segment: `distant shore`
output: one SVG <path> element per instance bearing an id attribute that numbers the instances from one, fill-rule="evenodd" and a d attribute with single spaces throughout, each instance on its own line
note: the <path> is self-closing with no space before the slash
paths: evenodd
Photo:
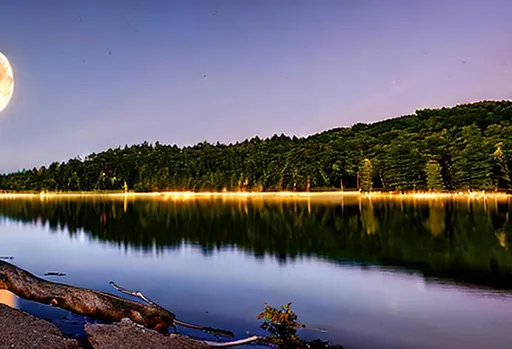
<path id="1" fill-rule="evenodd" d="M 479 191 L 471 192 L 467 191 L 451 192 L 390 192 L 376 191 L 372 192 L 344 191 L 302 192 L 205 192 L 180 191 L 158 192 L 134 192 L 111 191 L 107 192 L 14 192 L 0 193 L 0 200 L 11 199 L 26 199 L 81 198 L 137 199 L 164 199 L 168 200 L 207 199 L 283 199 L 334 200 L 342 200 L 346 198 L 379 199 L 407 199 L 422 200 L 445 199 L 474 199 L 478 200 L 485 199 L 500 200 L 512 198 L 512 194 L 500 192 L 487 192 Z"/>

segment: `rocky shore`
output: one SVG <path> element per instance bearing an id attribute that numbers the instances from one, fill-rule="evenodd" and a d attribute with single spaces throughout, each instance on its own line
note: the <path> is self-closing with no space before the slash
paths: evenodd
<path id="1" fill-rule="evenodd" d="M 74 339 L 65 338 L 54 324 L 3 304 L 0 304 L 0 349 L 27 349 L 31 348 L 44 349 L 74 349 L 78 348 L 111 349 L 121 348 L 126 349 L 166 348 L 173 349 L 190 349 L 195 348 L 200 349 L 210 347 L 204 343 L 182 336 L 172 334 L 165 336 L 137 325 L 128 319 L 111 325 L 93 324 L 84 326 L 89 343 L 80 343 Z"/>

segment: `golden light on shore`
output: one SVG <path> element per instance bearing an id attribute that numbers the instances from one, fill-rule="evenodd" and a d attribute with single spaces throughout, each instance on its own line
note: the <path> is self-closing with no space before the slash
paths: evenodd
<path id="1" fill-rule="evenodd" d="M 293 192 L 289 191 L 275 192 L 252 192 L 248 191 L 232 192 L 225 191 L 219 192 L 168 191 L 170 192 L 157 192 L 145 193 L 123 192 L 98 193 L 86 192 L 52 192 L 30 193 L 6 193 L 0 194 L 0 200 L 5 199 L 38 199 L 42 201 L 54 199 L 77 198 L 88 199 L 101 199 L 105 198 L 112 199 L 130 200 L 135 199 L 152 199 L 175 200 L 217 199 L 230 200 L 228 199 L 244 200 L 253 199 L 274 200 L 296 200 L 335 201 L 347 199 L 378 200 L 423 200 L 427 201 L 434 200 L 507 200 L 512 198 L 512 195 L 504 193 L 488 192 L 463 192 L 443 193 L 421 192 L 396 193 L 394 192 L 369 192 L 369 193 L 354 191 L 306 192 Z"/>
<path id="2" fill-rule="evenodd" d="M 10 101 L 12 97 L 14 89 L 14 76 L 12 67 L 7 57 L 0 52 L 0 113 L 6 108 Z"/>
<path id="3" fill-rule="evenodd" d="M 9 291 L 4 290 L 0 290 L 0 304 L 4 304 L 14 308 L 16 308 L 16 298 L 14 294 Z"/>

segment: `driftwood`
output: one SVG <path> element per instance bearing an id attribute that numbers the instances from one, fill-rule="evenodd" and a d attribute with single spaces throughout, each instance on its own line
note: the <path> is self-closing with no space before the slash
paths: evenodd
<path id="1" fill-rule="evenodd" d="M 174 325 L 175 314 L 156 306 L 146 305 L 102 292 L 51 282 L 40 278 L 7 262 L 0 261 L 0 289 L 8 290 L 20 297 L 25 299 L 55 306 L 83 315 L 111 321 L 120 321 L 124 318 L 129 318 L 134 322 L 161 332 Z"/>
<path id="2" fill-rule="evenodd" d="M 65 273 L 57 272 L 47 272 L 43 275 L 48 276 L 66 276 L 66 274 Z"/>
<path id="3" fill-rule="evenodd" d="M 234 337 L 232 332 L 190 324 L 177 320 L 175 314 L 144 297 L 142 293 L 129 291 L 118 286 L 111 282 L 117 290 L 143 299 L 147 304 L 143 304 L 107 293 L 44 280 L 30 273 L 7 262 L 0 260 L 0 289 L 5 289 L 24 299 L 51 305 L 71 311 L 75 313 L 103 320 L 118 322 L 127 317 L 134 322 L 148 328 L 164 333 L 168 332 L 169 327 L 175 328 L 176 324 L 186 327 L 214 333 L 225 336 Z"/>

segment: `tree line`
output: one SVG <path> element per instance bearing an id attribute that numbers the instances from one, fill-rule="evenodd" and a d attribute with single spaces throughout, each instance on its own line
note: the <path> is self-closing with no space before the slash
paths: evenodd
<path id="1" fill-rule="evenodd" d="M 121 147 L 87 155 L 83 160 L 79 157 L 61 163 L 55 161 L 51 165 L 0 175 L 0 189 L 12 191 L 67 191 L 122 190 L 149 191 L 178 190 L 204 191 L 243 190 L 251 191 L 312 190 L 383 190 L 396 191 L 425 190 L 436 191 L 481 190 L 511 191 L 510 169 L 512 165 L 512 101 L 483 101 L 449 108 L 419 110 L 412 114 L 369 124 L 359 123 L 352 126 L 333 129 L 307 137 L 290 137 L 283 134 L 264 139 L 256 137 L 232 144 L 202 142 L 193 146 L 183 146 L 145 143 Z"/>

